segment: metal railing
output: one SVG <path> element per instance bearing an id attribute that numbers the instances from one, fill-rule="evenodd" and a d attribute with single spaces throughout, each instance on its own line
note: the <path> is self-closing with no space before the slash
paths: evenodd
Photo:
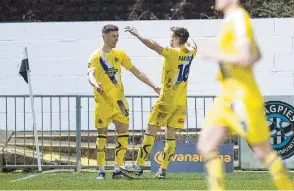
<path id="1" fill-rule="evenodd" d="M 34 101 L 38 134 L 41 156 L 42 167 L 49 168 L 77 168 L 75 169 L 97 167 L 96 162 L 96 143 L 97 132 L 94 126 L 94 101 L 93 96 L 87 95 L 35 95 Z M 29 96 L 25 95 L 12 96 L 8 95 L 6 96 L 0 96 L 0 130 L 5 133 L 2 137 L 5 168 L 32 168 L 37 167 L 31 110 L 29 103 Z M 134 160 L 147 125 L 148 117 L 157 98 L 156 96 L 126 96 L 129 102 L 130 118 L 130 133 L 129 146 L 126 156 L 126 161 L 130 162 Z M 207 110 L 213 102 L 214 96 L 189 96 L 187 103 L 187 116 L 184 129 L 177 134 L 177 140 L 187 142 L 194 142 L 200 129 Z M 113 166 L 114 157 L 113 155 L 115 144 L 115 127 L 111 123 L 109 130 L 107 149 L 107 166 Z M 162 130 L 156 138 L 161 140 L 165 138 Z"/>

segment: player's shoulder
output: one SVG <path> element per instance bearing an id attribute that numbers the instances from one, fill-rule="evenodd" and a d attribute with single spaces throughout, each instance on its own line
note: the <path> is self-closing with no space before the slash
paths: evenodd
<path id="1" fill-rule="evenodd" d="M 181 47 L 180 50 L 179 54 L 191 54 L 191 52 L 194 56 L 196 54 L 197 48 L 198 47 L 193 48 L 195 47 L 185 45 Z"/>
<path id="2" fill-rule="evenodd" d="M 125 51 L 121 49 L 113 48 L 112 50 L 114 54 L 117 54 L 126 55 L 126 52 Z"/>
<path id="3" fill-rule="evenodd" d="M 179 52 L 181 51 L 181 48 L 179 47 L 175 48 L 171 47 L 168 47 L 168 46 L 164 48 L 164 51 L 172 53 Z"/>
<path id="4" fill-rule="evenodd" d="M 240 11 L 242 15 L 248 18 L 251 18 L 249 12 L 244 8 L 240 8 Z"/>
<path id="5" fill-rule="evenodd" d="M 163 53 L 164 57 L 166 55 L 168 55 L 169 59 L 174 59 L 176 57 L 180 56 L 182 53 L 181 47 L 175 47 L 177 48 L 170 47 L 166 47 L 163 49 Z"/>
<path id="6" fill-rule="evenodd" d="M 241 7 L 239 7 L 237 8 L 225 17 L 225 21 L 230 21 L 235 20 L 236 22 L 241 21 L 245 19 L 250 19 L 250 16 L 248 12 L 245 8 Z"/>
<path id="7" fill-rule="evenodd" d="M 177 48 L 171 47 L 168 47 L 168 46 L 164 48 L 172 51 L 179 51 L 180 49 L 180 47 L 175 47 Z"/>
<path id="8" fill-rule="evenodd" d="M 94 59 L 99 57 L 99 54 L 101 50 L 100 48 L 95 50 L 94 50 L 91 54 L 89 58 L 90 62 L 93 58 Z"/>
<path id="9" fill-rule="evenodd" d="M 241 33 L 245 31 L 250 31 L 252 30 L 252 26 L 250 16 L 246 9 L 242 8 L 243 7 L 239 7 L 237 8 L 227 15 L 226 16 L 224 21 L 224 25 L 226 29 L 226 30 L 224 28 L 224 31 L 230 31 L 232 30 L 227 30 L 227 28 L 229 28 L 238 33 Z"/>

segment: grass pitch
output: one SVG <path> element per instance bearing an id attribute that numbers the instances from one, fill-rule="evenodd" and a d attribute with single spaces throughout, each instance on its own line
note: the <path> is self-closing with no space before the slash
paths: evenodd
<path id="1" fill-rule="evenodd" d="M 95 180 L 97 172 L 83 172 L 77 173 L 70 171 L 69 172 L 31 173 L 0 173 L 0 190 L 207 190 L 205 175 L 199 173 L 169 174 L 165 180 L 153 179 L 154 173 L 144 172 L 143 176 L 137 179 L 127 179 L 113 180 L 111 177 L 112 172 L 108 172 L 106 176 L 106 180 Z M 225 178 L 226 182 L 226 189 L 231 190 L 275 190 L 274 184 L 272 183 L 270 175 L 266 172 L 236 172 L 231 174 L 227 174 Z M 294 176 L 294 173 L 291 173 L 292 180 Z"/>

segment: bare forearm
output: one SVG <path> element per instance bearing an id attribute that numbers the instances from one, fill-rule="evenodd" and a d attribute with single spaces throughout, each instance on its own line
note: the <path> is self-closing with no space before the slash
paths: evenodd
<path id="1" fill-rule="evenodd" d="M 246 67 L 250 65 L 251 65 L 252 61 L 251 62 L 250 56 L 246 55 L 232 55 L 221 53 L 220 52 L 217 56 L 217 60 L 224 63 L 229 63 L 235 65 L 243 66 Z"/>
<path id="2" fill-rule="evenodd" d="M 197 46 L 194 40 L 190 38 L 188 38 L 187 45 L 192 47 L 196 49 L 197 49 Z"/>
<path id="3" fill-rule="evenodd" d="M 138 35 L 137 38 L 144 44 L 149 48 L 155 50 L 158 45 L 156 42 L 151 39 L 144 37 L 140 35 Z"/>
<path id="4" fill-rule="evenodd" d="M 98 83 L 97 83 L 95 75 L 96 75 L 94 71 L 90 71 L 88 75 L 89 82 L 93 87 L 97 87 Z"/>
<path id="5" fill-rule="evenodd" d="M 238 56 L 234 55 L 231 55 L 219 53 L 218 58 L 219 61 L 222 62 L 236 64 L 238 64 L 239 58 L 238 60 Z"/>
<path id="6" fill-rule="evenodd" d="M 138 79 L 147 85 L 154 89 L 155 87 L 155 85 L 153 83 L 144 73 L 140 72 L 140 73 L 135 75 Z"/>
<path id="7" fill-rule="evenodd" d="M 255 47 L 257 48 L 252 51 L 252 44 L 249 40 L 243 39 L 244 40 L 240 40 L 238 44 L 237 42 L 238 51 L 237 49 L 237 54 L 225 54 L 221 52 L 219 52 L 216 59 L 222 62 L 230 63 L 236 65 L 244 66 L 245 67 L 253 65 L 256 62 L 260 59 L 261 55 L 259 48 L 260 47 Z"/>

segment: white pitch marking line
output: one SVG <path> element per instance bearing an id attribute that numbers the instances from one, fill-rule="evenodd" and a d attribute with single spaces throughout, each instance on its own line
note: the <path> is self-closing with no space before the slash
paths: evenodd
<path id="1" fill-rule="evenodd" d="M 70 170 L 67 170 L 61 171 L 57 169 L 58 170 L 54 169 L 56 170 L 44 171 L 43 172 L 39 174 L 35 174 L 27 176 L 28 177 L 21 178 L 14 180 L 8 181 L 11 182 L 15 182 L 28 179 L 38 176 L 44 174 L 48 174 L 58 172 L 72 172 L 72 170 L 68 171 Z"/>
<path id="2" fill-rule="evenodd" d="M 11 182 L 15 182 L 28 179 L 41 175 L 42 174 L 32 174 L 34 175 L 30 175 L 26 177 L 21 178 L 14 180 L 8 181 Z"/>

